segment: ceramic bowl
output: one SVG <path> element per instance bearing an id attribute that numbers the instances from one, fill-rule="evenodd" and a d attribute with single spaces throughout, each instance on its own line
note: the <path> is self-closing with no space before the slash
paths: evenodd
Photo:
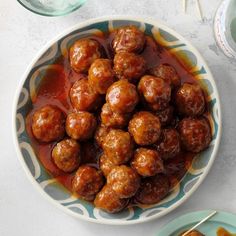
<path id="1" fill-rule="evenodd" d="M 17 0 L 20 4 L 30 11 L 40 15 L 47 16 L 59 16 L 68 14 L 76 10 L 84 4 L 86 0 Z"/>
<path id="2" fill-rule="evenodd" d="M 199 53 L 190 43 L 177 33 L 158 21 L 146 20 L 138 18 L 124 17 L 109 17 L 91 20 L 75 26 L 54 39 L 43 48 L 29 66 L 24 75 L 19 85 L 19 89 L 15 99 L 14 114 L 13 113 L 14 139 L 19 159 L 30 180 L 45 197 L 61 209 L 66 212 L 80 219 L 98 223 L 124 225 L 145 222 L 162 216 L 170 212 L 181 204 L 190 197 L 203 181 L 210 169 L 216 156 L 219 145 L 221 134 L 221 113 L 219 97 L 216 85 L 209 69 L 204 60 Z M 71 193 L 67 191 L 53 178 L 47 173 L 42 165 L 38 160 L 31 145 L 30 140 L 25 129 L 25 118 L 32 107 L 31 97 L 35 92 L 41 80 L 48 65 L 53 64 L 56 58 L 68 49 L 75 40 L 96 33 L 100 31 L 105 32 L 112 30 L 117 27 L 131 24 L 137 26 L 145 33 L 154 37 L 158 43 L 164 46 L 180 60 L 187 59 L 188 63 L 186 65 L 191 72 L 208 91 L 207 101 L 209 105 L 209 109 L 212 119 L 213 139 L 208 149 L 197 155 L 194 159 L 190 168 L 178 186 L 175 187 L 168 196 L 160 203 L 146 207 L 139 206 L 131 207 L 117 214 L 108 214 L 96 208 L 90 203 L 74 198 Z"/>

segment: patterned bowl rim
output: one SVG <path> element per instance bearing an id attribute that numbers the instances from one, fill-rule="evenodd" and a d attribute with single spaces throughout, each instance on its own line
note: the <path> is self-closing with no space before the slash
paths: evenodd
<path id="1" fill-rule="evenodd" d="M 156 219 L 161 217 L 167 214 L 175 209 L 185 202 L 197 189 L 206 177 L 210 170 L 212 166 L 219 148 L 220 141 L 222 132 L 222 124 L 221 105 L 218 91 L 216 86 L 215 81 L 209 68 L 207 64 L 199 52 L 191 43 L 178 33 L 174 30 L 170 28 L 160 21 L 158 20 L 146 19 L 138 17 L 120 15 L 114 16 L 107 16 L 96 18 L 91 19 L 75 25 L 72 27 L 66 30 L 50 41 L 39 51 L 37 55 L 32 61 L 26 70 L 22 77 L 16 92 L 14 100 L 12 117 L 13 133 L 14 144 L 17 154 L 17 156 L 28 178 L 35 188 L 50 202 L 66 213 L 79 219 L 87 221 L 101 224 L 116 225 L 128 225 L 142 223 Z M 67 209 L 67 208 L 61 205 L 57 202 L 45 192 L 43 190 L 33 177 L 24 160 L 20 148 L 17 136 L 17 129 L 15 120 L 17 112 L 17 105 L 20 95 L 23 86 L 28 75 L 32 68 L 38 60 L 45 52 L 46 50 L 63 37 L 74 31 L 92 24 L 98 23 L 113 20 L 125 20 L 134 21 L 151 24 L 151 25 L 160 27 L 180 40 L 186 43 L 187 47 L 199 58 L 200 58 L 211 81 L 217 102 L 218 108 L 218 134 L 216 138 L 213 150 L 209 161 L 206 167 L 198 180 L 190 190 L 179 200 L 167 209 L 162 211 L 147 218 L 143 218 L 132 221 L 120 221 L 116 219 L 108 221 L 104 219 L 93 219 L 89 217 L 80 215 Z"/>

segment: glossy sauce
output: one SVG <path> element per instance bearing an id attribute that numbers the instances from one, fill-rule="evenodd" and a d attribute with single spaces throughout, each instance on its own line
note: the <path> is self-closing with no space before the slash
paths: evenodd
<path id="1" fill-rule="evenodd" d="M 38 142 L 33 136 L 31 128 L 31 118 L 34 111 L 47 104 L 56 105 L 66 114 L 70 113 L 73 109 L 70 102 L 69 91 L 74 82 L 84 77 L 85 75 L 76 73 L 70 69 L 69 59 L 61 56 L 56 59 L 53 65 L 49 66 L 45 75 L 33 99 L 33 108 L 26 118 L 26 126 L 32 145 L 37 156 L 50 175 L 54 177 L 66 188 L 71 191 L 71 187 L 72 179 L 74 174 L 67 174 L 58 169 L 53 162 L 51 158 L 51 152 L 56 143 L 56 142 L 48 144 Z M 164 48 L 160 46 L 156 47 L 150 40 L 148 40 L 145 48 L 141 54 L 146 60 L 148 64 L 148 68 L 164 63 L 168 63 L 174 67 L 181 78 L 182 83 L 186 82 L 197 83 L 196 79 L 191 74 L 183 62 L 178 61 L 178 59 Z M 181 154 L 165 163 L 166 173 L 170 179 L 173 188 L 182 179 L 190 165 L 195 155 L 190 153 L 181 153 Z M 92 141 L 84 143 L 81 143 L 82 151 L 83 152 L 82 159 L 82 164 L 89 163 L 95 165 L 97 165 L 101 150 Z M 109 37 L 105 35 L 103 36 L 96 36 L 89 37 L 98 41 L 99 41 L 103 48 L 104 53 L 108 58 L 113 59 L 113 54 L 111 48 L 111 43 L 113 36 L 112 33 Z"/>
<path id="2" fill-rule="evenodd" d="M 232 234 L 225 229 L 221 227 L 217 230 L 217 236 L 236 236 L 236 234 Z"/>

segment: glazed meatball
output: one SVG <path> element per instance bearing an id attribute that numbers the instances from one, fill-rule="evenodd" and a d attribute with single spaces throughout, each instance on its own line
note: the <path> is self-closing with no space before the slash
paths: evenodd
<path id="1" fill-rule="evenodd" d="M 140 148 L 135 151 L 134 157 L 131 162 L 131 167 L 136 170 L 138 174 L 145 177 L 152 176 L 153 176 L 164 171 L 164 166 L 161 157 L 157 151 L 149 149 L 144 148 Z"/>
<path id="2" fill-rule="evenodd" d="M 181 82 L 180 78 L 177 73 L 175 69 L 170 65 L 166 64 L 162 64 L 160 65 L 155 67 L 149 70 L 150 74 L 155 76 L 161 78 L 170 85 L 171 85 L 172 88 L 176 88 L 180 86 Z"/>
<path id="3" fill-rule="evenodd" d="M 192 231 L 185 236 L 205 236 L 203 234 L 198 231 L 194 230 Z M 180 236 L 184 235 L 184 234 L 183 232 Z"/>
<path id="4" fill-rule="evenodd" d="M 78 167 L 80 163 L 81 156 L 80 155 L 80 146 L 75 140 L 71 139 L 64 139 L 55 146 L 52 151 L 52 158 L 57 167 L 65 172 L 71 172 L 78 168 Z"/>
<path id="5" fill-rule="evenodd" d="M 131 117 L 131 114 L 129 113 L 117 113 L 112 111 L 108 103 L 105 103 L 102 108 L 101 117 L 101 121 L 103 125 L 112 128 L 123 128 L 128 125 L 128 123 Z"/>
<path id="6" fill-rule="evenodd" d="M 99 147 L 102 147 L 106 136 L 109 132 L 111 130 L 107 127 L 103 126 L 100 125 L 100 127 L 99 125 L 95 133 L 95 137 L 94 135 L 95 140 Z"/>
<path id="7" fill-rule="evenodd" d="M 112 65 L 111 61 L 108 59 L 96 59 L 91 66 L 88 73 L 88 81 L 91 86 L 97 93 L 102 94 L 106 94 L 107 89 L 115 82 L 114 71 L 113 73 Z"/>
<path id="8" fill-rule="evenodd" d="M 115 33 L 115 36 L 112 43 L 113 48 L 116 53 L 121 52 L 139 52 L 143 49 L 145 42 L 145 36 L 143 32 L 139 30 L 136 26 L 127 26 L 119 28 Z"/>
<path id="9" fill-rule="evenodd" d="M 90 199 L 94 198 L 95 194 L 97 194 L 100 190 L 104 184 L 104 181 L 102 173 L 95 168 L 87 165 L 83 165 L 85 166 L 80 166 L 75 175 L 72 182 L 72 187 L 73 191 L 79 195 L 81 197 L 85 199 Z"/>
<path id="10" fill-rule="evenodd" d="M 202 118 L 186 118 L 182 120 L 179 124 L 178 128 L 179 128 L 180 137 L 182 146 L 188 151 L 192 152 L 197 153 L 207 148 L 209 145 L 211 141 L 212 137 L 211 132 L 211 128 L 209 122 L 206 118 L 200 117 Z"/>
<path id="11" fill-rule="evenodd" d="M 82 141 L 92 138 L 93 135 L 95 131 L 96 127 L 97 124 L 96 119 L 91 113 L 87 112 L 73 112 L 68 115 L 66 121 L 66 131 L 68 135 L 69 136 L 74 139 Z"/>
<path id="12" fill-rule="evenodd" d="M 143 76 L 146 70 L 146 63 L 143 57 L 140 56 L 133 53 L 123 52 L 119 52 L 121 53 L 117 53 L 114 58 L 114 69 L 116 76 L 120 79 L 126 79 L 130 81 L 128 82 L 138 82 L 141 76 Z"/>
<path id="13" fill-rule="evenodd" d="M 118 165 L 125 163 L 130 160 L 133 154 L 133 141 L 129 133 L 122 130 L 111 130 L 107 135 L 105 138 L 103 145 L 103 149 L 108 158 L 115 164 Z"/>
<path id="14" fill-rule="evenodd" d="M 174 107 L 172 106 L 168 106 L 167 108 L 161 111 L 156 112 L 155 114 L 159 119 L 161 123 L 162 128 L 163 127 L 168 125 L 172 122 L 174 114 Z"/>
<path id="15" fill-rule="evenodd" d="M 83 73 L 87 72 L 91 64 L 97 59 L 101 57 L 100 47 L 98 42 L 94 40 L 90 39 L 80 39 L 74 43 L 70 49 L 69 54 L 70 60 L 70 64 L 73 70 L 74 70 L 79 73 Z"/>
<path id="16" fill-rule="evenodd" d="M 135 196 L 136 201 L 143 204 L 155 204 L 159 202 L 166 197 L 166 195 L 169 193 L 170 187 L 169 179 L 164 175 L 160 174 L 155 176 L 142 179 L 140 188 L 139 189 Z"/>
<path id="17" fill-rule="evenodd" d="M 32 131 L 35 138 L 40 141 L 45 142 L 49 142 L 58 140 L 62 139 L 65 133 L 65 117 L 62 111 L 58 108 L 54 106 L 48 105 L 46 105 L 35 112 L 32 117 Z"/>
<path id="18" fill-rule="evenodd" d="M 106 178 L 108 175 L 111 171 L 116 165 L 104 154 L 100 157 L 99 164 L 99 166 L 103 173 Z"/>
<path id="19" fill-rule="evenodd" d="M 130 121 L 128 126 L 129 132 L 133 137 L 135 141 L 138 145 L 150 145 L 154 143 L 159 139 L 161 132 L 161 126 L 160 121 L 158 117 L 149 112 L 143 111 L 136 113 Z"/>
<path id="20" fill-rule="evenodd" d="M 109 88 L 106 95 L 106 100 L 110 107 L 113 112 L 122 113 L 127 113 L 132 112 L 139 101 L 138 92 L 137 94 L 136 86 L 130 83 L 126 80 L 121 80 L 116 82 L 111 86 Z"/>
<path id="21" fill-rule="evenodd" d="M 136 171 L 133 169 L 125 165 L 124 165 L 114 167 L 113 168 L 107 177 L 107 184 L 111 186 L 111 187 L 116 193 L 120 198 L 129 198 L 135 195 L 136 192 L 140 186 L 140 178 Z"/>
<path id="22" fill-rule="evenodd" d="M 73 85 L 70 91 L 70 98 L 72 105 L 76 110 L 81 111 L 90 111 L 94 110 L 99 106 L 101 102 L 101 98 L 98 94 L 94 92 L 93 88 L 89 85 L 88 80 L 89 79 L 84 78 L 83 79 L 76 81 Z"/>
<path id="23" fill-rule="evenodd" d="M 151 109 L 155 111 L 159 111 L 165 109 L 168 105 L 171 99 L 171 86 L 162 79 L 154 76 L 144 75 L 141 79 L 138 85 L 138 90 L 141 97 L 148 105 Z"/>
<path id="24" fill-rule="evenodd" d="M 95 207 L 99 208 L 109 213 L 116 213 L 124 209 L 127 205 L 129 200 L 127 199 L 120 199 L 110 186 L 106 185 L 105 185 L 99 193 L 97 194 L 95 199 L 94 202 Z"/>
<path id="25" fill-rule="evenodd" d="M 186 116 L 198 116 L 200 115 L 204 112 L 205 108 L 205 102 L 204 93 L 200 86 L 196 84 L 194 84 L 184 83 L 179 89 L 176 94 L 175 102 L 176 102 L 177 109 L 179 113 L 180 114 Z"/>
<path id="26" fill-rule="evenodd" d="M 176 129 L 170 128 L 168 129 L 163 129 L 162 132 L 162 139 L 161 143 L 157 146 L 157 149 L 161 156 L 163 160 L 166 160 L 175 157 L 180 151 L 180 139 L 179 134 Z"/>

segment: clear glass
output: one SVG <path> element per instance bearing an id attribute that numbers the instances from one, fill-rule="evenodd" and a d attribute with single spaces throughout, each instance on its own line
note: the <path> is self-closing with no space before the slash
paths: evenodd
<path id="1" fill-rule="evenodd" d="M 236 59 L 236 0 L 224 0 L 221 4 L 217 11 L 215 19 L 214 27 L 216 40 L 218 44 L 223 51 L 228 57 Z"/>
<path id="2" fill-rule="evenodd" d="M 29 10 L 35 13 L 46 16 L 56 16 L 65 15 L 74 11 L 83 5 L 86 1 L 87 0 L 18 0 L 19 3 Z"/>

